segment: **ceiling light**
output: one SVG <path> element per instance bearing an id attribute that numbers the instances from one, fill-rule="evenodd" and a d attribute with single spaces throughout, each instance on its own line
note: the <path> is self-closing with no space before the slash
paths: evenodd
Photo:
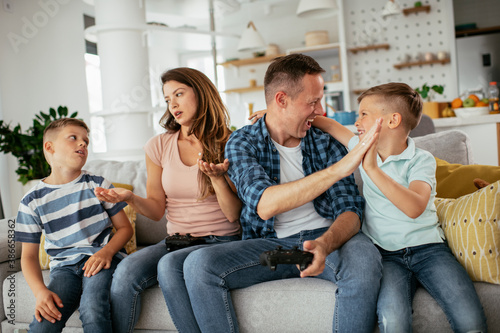
<path id="1" fill-rule="evenodd" d="M 250 21 L 247 26 L 240 39 L 238 47 L 238 51 L 255 51 L 265 49 L 266 45 L 262 37 L 256 28 L 252 21 Z"/>
<path id="2" fill-rule="evenodd" d="M 338 8 L 336 0 L 300 0 L 296 13 L 298 17 L 303 18 L 313 18 L 317 19 L 320 18 L 324 18 L 332 16 L 338 13 Z"/>

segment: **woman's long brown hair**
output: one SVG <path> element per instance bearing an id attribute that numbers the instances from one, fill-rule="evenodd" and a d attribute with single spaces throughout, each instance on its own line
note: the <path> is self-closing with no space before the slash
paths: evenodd
<path id="1" fill-rule="evenodd" d="M 203 148 L 202 157 L 205 162 L 217 164 L 224 162 L 224 149 L 231 133 L 229 126 L 229 115 L 216 87 L 205 74 L 195 69 L 184 67 L 170 69 L 161 75 L 162 86 L 169 81 L 176 81 L 192 88 L 196 97 L 197 109 L 193 123 L 189 131 L 188 135 L 194 134 L 197 139 L 202 143 Z M 198 179 L 200 195 L 199 200 L 202 200 L 215 193 L 210 178 L 202 172 L 198 171 Z M 169 131 L 176 132 L 180 130 L 180 126 L 170 112 L 168 108 L 160 120 L 160 125 Z"/>

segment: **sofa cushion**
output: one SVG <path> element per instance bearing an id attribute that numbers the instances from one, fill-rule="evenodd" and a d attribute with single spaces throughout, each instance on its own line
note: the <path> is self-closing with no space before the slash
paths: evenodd
<path id="1" fill-rule="evenodd" d="M 457 259 L 465 268 L 473 281 L 482 281 L 491 283 L 500 284 L 500 180 L 475 192 L 456 199 L 449 199 L 437 198 L 435 201 L 438 217 L 447 239 L 450 248 Z"/>
<path id="2" fill-rule="evenodd" d="M 474 163 L 470 144 L 470 139 L 466 133 L 458 130 L 449 130 L 413 138 L 415 143 L 416 147 L 429 151 L 434 157 L 437 157 L 450 163 L 457 163 L 465 165 L 472 164 Z"/>
<path id="3" fill-rule="evenodd" d="M 474 178 L 480 178 L 488 182 L 492 183 L 500 179 L 500 166 L 482 165 L 473 165 L 451 164 L 436 157 L 437 166 L 436 170 L 437 192 L 437 197 L 444 198 L 456 198 L 475 192 L 477 189 L 473 182 Z"/>

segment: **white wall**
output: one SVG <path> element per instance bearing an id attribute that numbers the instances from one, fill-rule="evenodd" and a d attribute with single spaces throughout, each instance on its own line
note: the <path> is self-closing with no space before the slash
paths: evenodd
<path id="1" fill-rule="evenodd" d="M 70 111 L 78 111 L 81 118 L 88 122 L 89 118 L 84 59 L 85 47 L 83 29 L 83 14 L 86 6 L 83 1 L 67 0 L 41 0 L 35 1 L 13 0 L 4 0 L 10 4 L 10 12 L 0 7 L 0 66 L 1 120 L 15 124 L 20 123 L 25 130 L 31 125 L 34 114 L 61 105 L 67 106 Z M 15 173 L 17 161 L 8 155 L 7 171 L 0 167 L 2 184 L 2 197 L 5 203 L 7 197 L 11 200 L 10 207 L 5 207 L 7 217 L 15 214 L 21 197 L 21 186 Z M 9 179 L 8 184 L 4 183 L 5 178 Z"/>

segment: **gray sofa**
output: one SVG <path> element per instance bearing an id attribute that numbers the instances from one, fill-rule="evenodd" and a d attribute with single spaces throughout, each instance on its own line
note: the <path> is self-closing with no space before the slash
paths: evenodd
<path id="1" fill-rule="evenodd" d="M 264 283 L 231 292 L 242 332 L 331 332 L 336 286 L 329 282 L 313 278 L 301 279 L 293 279 Z M 19 269 L 19 245 L 9 261 L 8 231 L 10 227 L 5 219 L 0 226 L 0 278 L 4 281 L 2 298 L 3 309 L 0 313 L 2 333 L 21 332 L 26 329 L 33 316 L 35 300 Z M 436 156 L 451 163 L 469 164 L 473 163 L 468 137 L 464 133 L 457 131 L 447 131 L 415 138 L 417 146 L 428 150 Z M 94 160 L 87 163 L 85 169 L 105 177 L 114 182 L 126 183 L 134 186 L 134 191 L 140 195 L 145 195 L 146 171 L 144 162 L 115 162 Z M 136 328 L 136 332 L 176 332 L 175 328 L 170 318 L 160 289 L 156 286 L 145 291 L 142 301 L 142 313 Z M 451 332 L 448 321 L 440 308 L 427 292 L 419 287 L 414 302 L 414 332 Z M 486 313 L 490 332 L 500 332 L 500 286 L 486 283 L 474 283 Z M 165 221 L 155 222 L 138 215 L 136 228 L 137 242 L 139 246 L 152 245 L 166 236 Z M 64 332 L 82 332 L 81 325 L 76 312 L 70 319 Z M 357 174 L 357 184 L 363 186 Z M 44 277 L 48 278 L 48 271 L 44 271 Z"/>

